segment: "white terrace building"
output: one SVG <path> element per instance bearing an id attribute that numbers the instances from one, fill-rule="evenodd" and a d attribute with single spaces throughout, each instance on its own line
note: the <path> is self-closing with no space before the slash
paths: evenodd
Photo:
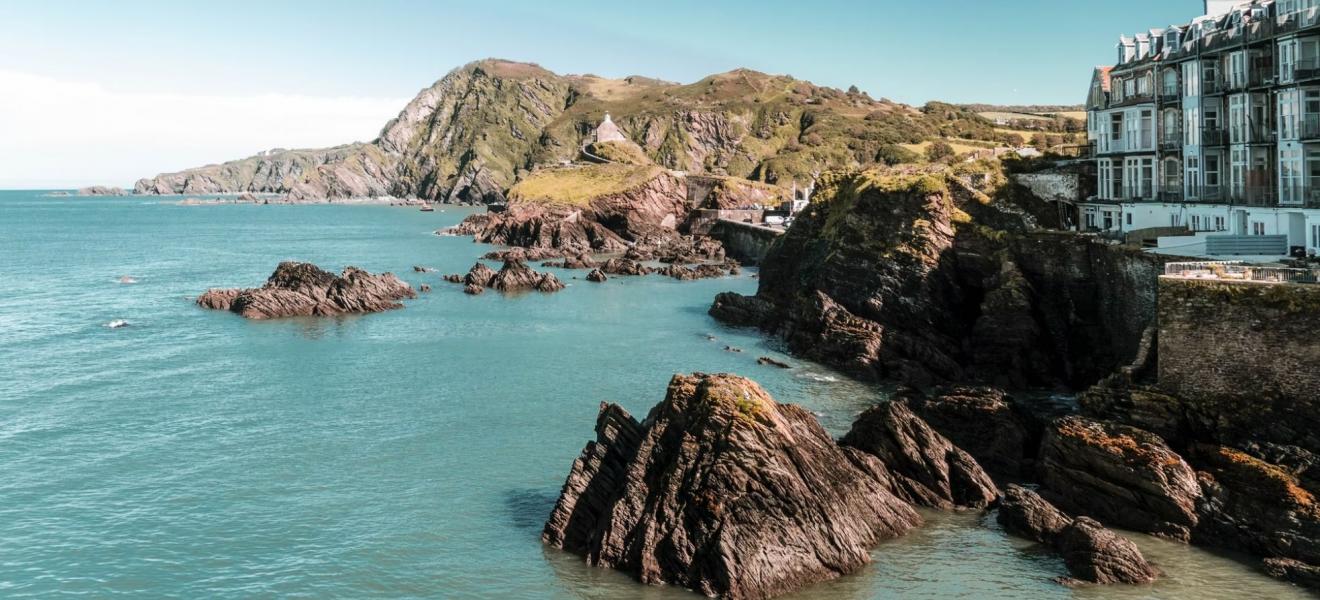
<path id="1" fill-rule="evenodd" d="M 1320 0 L 1207 0 L 1205 14 L 1188 23 L 1120 37 L 1116 65 L 1096 68 L 1087 100 L 1088 134 L 1096 155 L 1098 184 L 1095 196 L 1080 205 L 1081 228 L 1118 234 L 1166 228 L 1188 228 L 1196 237 L 1168 243 L 1189 245 L 1193 254 L 1280 254 L 1299 251 L 1320 253 Z"/>

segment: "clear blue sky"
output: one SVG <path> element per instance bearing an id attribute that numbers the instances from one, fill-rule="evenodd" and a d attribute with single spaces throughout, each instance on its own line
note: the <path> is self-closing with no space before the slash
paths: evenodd
<path id="1" fill-rule="evenodd" d="M 1082 100 L 1090 66 L 1111 61 L 1116 35 L 1187 20 L 1200 13 L 1201 0 L 815 0 L 595 2 L 581 0 L 351 1 L 147 1 L 0 0 L 0 68 L 147 92 L 297 93 L 306 95 L 408 97 L 454 67 L 478 58 L 498 57 L 537 62 L 554 71 L 618 76 L 641 74 L 684 82 L 742 66 L 841 87 L 855 84 L 874 95 L 914 103 L 935 99 L 963 102 L 1024 103 L 1077 103 Z"/>

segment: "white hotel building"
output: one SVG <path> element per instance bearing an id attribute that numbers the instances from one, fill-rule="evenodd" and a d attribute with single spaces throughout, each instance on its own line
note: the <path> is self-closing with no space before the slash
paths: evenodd
<path id="1" fill-rule="evenodd" d="M 1181 236 L 1161 238 L 1160 246 L 1205 255 L 1234 254 L 1271 255 L 1300 251 L 1320 254 L 1320 0 L 1207 0 L 1206 14 L 1187 24 L 1120 37 L 1117 65 L 1096 69 L 1087 100 L 1089 138 L 1097 160 L 1097 194 L 1079 205 L 1080 228 L 1119 234 L 1143 231 L 1167 234 L 1186 227 Z"/>

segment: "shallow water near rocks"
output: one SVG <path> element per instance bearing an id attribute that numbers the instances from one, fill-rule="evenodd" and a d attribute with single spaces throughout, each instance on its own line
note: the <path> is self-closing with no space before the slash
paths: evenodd
<path id="1" fill-rule="evenodd" d="M 430 233 L 471 212 L 452 208 L 432 213 L 382 206 L 176 206 L 171 198 L 46 198 L 34 192 L 0 192 L 0 254 L 5 285 L 0 293 L 0 596 L 248 597 L 301 596 L 482 598 L 697 598 L 682 590 L 648 587 L 539 544 L 540 529 L 572 462 L 592 432 L 599 402 L 617 401 L 639 417 L 662 398 L 672 373 L 733 372 L 755 378 L 780 401 L 806 405 L 836 434 L 883 394 L 829 370 L 779 353 L 761 335 L 721 327 L 704 313 L 716 292 L 755 290 L 751 276 L 681 283 L 656 276 L 587 284 L 584 272 L 554 270 L 570 287 L 557 295 L 467 296 L 439 275 L 465 272 L 488 247 Z M 1140 598 L 1309 597 L 1236 561 L 1142 536 L 1135 539 L 1169 575 L 1154 587 L 1065 589 L 1050 580 L 1064 571 L 1058 558 L 1002 533 L 988 516 L 929 513 L 926 528 L 878 547 L 865 571 L 791 595 L 797 599 L 954 598 Z M 258 286 L 282 259 L 306 260 L 334 270 L 350 264 L 435 288 L 398 311 L 360 317 L 253 322 L 195 307 L 191 300 L 208 287 Z M 767 354 L 795 365 L 790 371 L 755 364 Z M 434 266 L 436 273 L 413 273 L 412 265 Z"/>

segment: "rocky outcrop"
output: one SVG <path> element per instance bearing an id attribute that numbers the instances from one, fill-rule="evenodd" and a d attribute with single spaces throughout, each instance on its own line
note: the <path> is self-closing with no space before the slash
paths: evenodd
<path id="1" fill-rule="evenodd" d="M 1116 526 L 1184 541 L 1189 540 L 1199 520 L 1197 506 L 1202 499 L 1202 491 L 1192 467 L 1155 435 L 1133 427 L 1075 417 L 1066 417 L 1058 420 L 1046 430 L 1040 454 L 1040 476 L 1051 500 L 1070 513 L 1090 516 Z"/>
<path id="2" fill-rule="evenodd" d="M 542 263 L 542 267 L 549 267 L 569 269 L 596 269 L 598 265 L 590 254 L 582 253 L 574 256 L 570 256 L 560 261 L 553 261 Z"/>
<path id="3" fill-rule="evenodd" d="M 727 293 L 717 297 L 710 314 L 734 324 L 759 326 L 784 338 L 793 352 L 834 365 L 862 379 L 893 379 L 924 389 L 944 384 L 975 382 L 1006 388 L 1088 386 L 1134 358 L 1143 332 L 1154 318 L 1156 276 L 1164 259 L 1113 247 L 1088 236 L 1028 231 L 1029 218 L 960 184 L 956 175 L 932 169 L 920 172 L 875 170 L 858 173 L 827 173 L 819 182 L 814 203 L 797 217 L 792 227 L 772 245 L 763 262 L 755 301 Z"/>
<path id="4" fill-rule="evenodd" d="M 601 269 L 597 268 L 588 273 L 586 280 L 590 282 L 602 283 L 608 280 L 607 276 Z"/>
<path id="5" fill-rule="evenodd" d="M 197 298 L 197 304 L 205 308 L 231 311 L 250 319 L 267 319 L 297 316 L 326 316 L 355 313 L 379 312 L 404 307 L 399 301 L 405 298 L 415 298 L 416 294 L 411 287 L 390 273 L 375 275 L 353 267 L 347 267 L 339 277 L 309 263 L 285 262 L 280 264 L 262 287 L 249 289 L 211 289 Z"/>
<path id="6" fill-rule="evenodd" d="M 658 274 L 682 281 L 722 277 L 730 274 L 732 270 L 729 266 L 716 264 L 701 264 L 691 267 L 687 267 L 675 264 L 671 264 L 656 270 Z"/>
<path id="7" fill-rule="evenodd" d="M 652 238 L 673 237 L 690 210 L 681 178 L 657 167 L 632 167 L 613 165 L 597 165 L 588 167 L 551 170 L 533 175 L 510 191 L 511 203 L 503 212 L 472 216 L 457 228 L 457 232 L 474 235 L 475 241 L 534 249 L 556 249 L 566 253 L 623 252 L 634 242 Z"/>
<path id="8" fill-rule="evenodd" d="M 1320 482 L 1301 478 L 1294 472 L 1235 449 L 1210 445 L 1198 445 L 1191 456 L 1201 470 L 1199 474 L 1204 497 L 1198 507 L 1200 522 L 1193 538 L 1197 543 L 1246 551 L 1263 556 L 1288 560 L 1290 567 L 1284 571 L 1292 579 L 1305 579 L 1305 574 L 1320 571 L 1320 490 Z"/>
<path id="9" fill-rule="evenodd" d="M 1152 582 L 1159 575 L 1131 541 L 1103 527 L 1099 522 L 1086 517 L 1070 518 L 1034 492 L 1011 483 L 1006 489 L 998 511 L 997 521 L 1010 533 L 1053 547 L 1061 554 L 1072 577 L 1083 582 L 1101 584 L 1138 584 Z"/>
<path id="10" fill-rule="evenodd" d="M 678 585 L 711 596 L 734 599 L 767 598 L 852 572 L 869 562 L 868 549 L 881 540 L 901 535 L 920 522 L 918 514 L 890 492 L 883 465 L 867 454 L 838 446 L 806 409 L 776 403 L 755 383 L 731 375 L 698 375 L 674 377 L 665 399 L 640 423 L 617 405 L 602 405 L 593 442 L 589 442 L 574 465 L 542 535 L 545 543 L 586 557 L 589 564 L 626 571 L 645 583 Z"/>
<path id="11" fill-rule="evenodd" d="M 629 276 L 638 276 L 647 275 L 653 270 L 637 261 L 624 258 L 611 258 L 600 266 L 599 270 L 607 274 Z"/>
<path id="12" fill-rule="evenodd" d="M 1033 432 L 1028 418 L 1015 409 L 1012 398 L 1002 391 L 994 388 L 959 387 L 941 392 L 929 397 L 918 393 L 907 393 L 908 403 L 912 410 L 948 440 L 974 457 L 987 472 L 1006 479 L 1019 479 L 1033 474 L 1034 457 L 1039 445 L 1039 433 Z"/>
<path id="13" fill-rule="evenodd" d="M 483 263 L 477 262 L 461 281 L 465 287 L 464 291 L 470 294 L 478 294 L 488 288 L 507 293 L 528 291 L 555 292 L 564 289 L 565 285 L 552 274 L 535 271 L 519 260 L 507 260 L 498 272 L 492 270 Z M 457 282 L 457 275 L 445 278 L 452 282 Z"/>
<path id="14" fill-rule="evenodd" d="M 893 475 L 894 492 L 911 503 L 937 508 L 983 508 L 992 504 L 998 496 L 998 489 L 976 460 L 932 429 L 901 400 L 881 404 L 864 412 L 840 441 L 841 445 L 854 448 L 878 457 Z"/>
<path id="15" fill-rule="evenodd" d="M 82 188 L 77 191 L 76 195 L 81 196 L 124 196 L 128 194 L 124 189 L 118 187 L 108 186 L 91 186 Z"/>

